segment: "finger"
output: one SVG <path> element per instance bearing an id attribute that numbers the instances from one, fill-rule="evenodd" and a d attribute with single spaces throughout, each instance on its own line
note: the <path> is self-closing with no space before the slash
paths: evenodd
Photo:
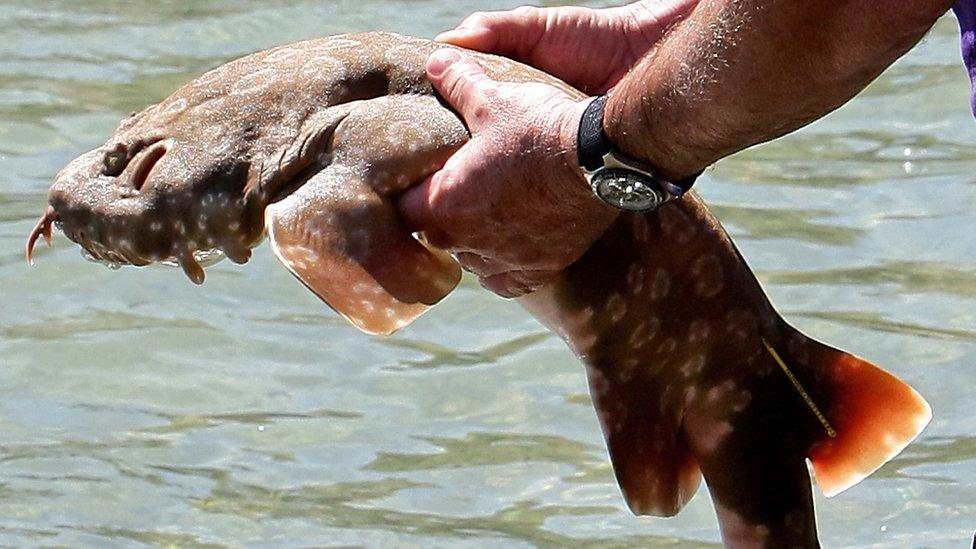
<path id="1" fill-rule="evenodd" d="M 487 277 L 496 275 L 511 270 L 511 266 L 473 252 L 458 252 L 455 254 L 458 261 L 464 269 L 480 277 Z"/>
<path id="2" fill-rule="evenodd" d="M 473 60 L 462 56 L 456 49 L 442 48 L 437 50 L 428 58 L 426 66 L 427 75 L 436 90 L 464 119 L 470 131 L 475 134 L 489 111 L 484 107 L 485 95 L 495 90 L 499 84 L 489 78 L 481 67 Z"/>
<path id="3" fill-rule="evenodd" d="M 436 193 L 451 186 L 443 183 L 448 172 L 441 170 L 426 178 L 420 183 L 409 188 L 396 199 L 396 203 L 401 221 L 408 230 L 418 233 L 418 238 L 433 247 L 445 250 L 458 250 L 457 242 L 450 236 L 447 225 L 451 220 L 445 219 L 443 213 L 432 205 Z"/>
<path id="4" fill-rule="evenodd" d="M 524 289 L 511 277 L 510 273 L 502 273 L 496 275 L 484 277 L 479 277 L 479 283 L 486 289 L 506 299 L 517 298 L 529 292 Z"/>
<path id="5" fill-rule="evenodd" d="M 401 219 L 407 228 L 416 232 L 421 231 L 427 233 L 428 237 L 441 230 L 432 212 L 430 201 L 431 188 L 435 177 L 439 172 L 426 178 L 420 183 L 409 188 L 398 198 L 396 203 Z"/>
<path id="6" fill-rule="evenodd" d="M 438 35 L 434 40 L 452 44 L 471 49 L 513 57 L 519 60 L 524 60 L 541 38 L 545 28 L 547 10 L 530 7 L 525 7 L 510 11 L 474 13 L 463 21 L 456 29 Z"/>
<path id="7" fill-rule="evenodd" d="M 434 248 L 442 250 L 449 250 L 452 244 L 452 241 L 447 234 L 435 229 L 430 229 L 426 231 L 415 232 L 415 237 L 422 243 L 429 248 Z"/>
<path id="8" fill-rule="evenodd" d="M 463 206 L 467 201 L 464 197 L 465 189 L 465 174 L 471 173 L 473 165 L 477 170 L 482 153 L 477 139 L 472 139 L 467 142 L 450 157 L 441 169 L 406 190 L 396 198 L 396 205 L 402 222 L 410 231 L 426 233 L 430 243 L 438 248 L 454 250 L 462 249 L 454 239 L 448 238 L 450 234 L 466 234 L 467 230 L 463 223 L 459 226 L 456 204 Z"/>
<path id="9" fill-rule="evenodd" d="M 480 277 L 479 281 L 483 287 L 505 298 L 514 298 L 526 295 L 554 281 L 558 274 L 550 271 L 532 270 L 528 271 L 510 271 L 489 276 Z"/>

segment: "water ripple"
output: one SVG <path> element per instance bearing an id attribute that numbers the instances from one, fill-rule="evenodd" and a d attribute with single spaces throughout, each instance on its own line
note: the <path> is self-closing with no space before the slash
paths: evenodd
<path id="1" fill-rule="evenodd" d="M 427 454 L 381 453 L 363 469 L 375 471 L 395 472 L 465 467 L 534 461 L 569 464 L 577 466 L 598 458 L 593 455 L 600 448 L 564 438 L 546 435 L 521 435 L 509 433 L 476 433 L 467 434 L 464 438 L 424 437 L 420 439 L 440 448 L 440 452 Z"/>
<path id="2" fill-rule="evenodd" d="M 845 267 L 811 270 L 790 269 L 786 270 L 764 270 L 759 273 L 761 279 L 768 283 L 779 284 L 825 284 L 829 285 L 846 284 L 869 286 L 874 288 L 892 285 L 898 293 L 943 294 L 962 297 L 976 297 L 976 266 L 963 262 L 890 261 L 876 265 L 857 267 Z"/>
<path id="3" fill-rule="evenodd" d="M 296 518 L 335 527 L 381 530 L 407 535 L 420 535 L 460 540 L 487 537 L 524 541 L 539 547 L 623 548 L 628 547 L 713 547 L 717 546 L 666 536 L 644 535 L 616 536 L 612 538 L 575 538 L 546 530 L 546 522 L 557 517 L 589 517 L 601 515 L 615 509 L 604 506 L 543 505 L 535 501 L 515 502 L 488 515 L 464 517 L 445 516 L 429 513 L 403 511 L 375 506 L 376 501 L 388 498 L 401 491 L 426 486 L 421 483 L 395 478 L 386 478 L 380 480 L 280 488 L 229 482 L 214 488 L 210 495 L 200 499 L 196 505 L 203 511 L 262 520 L 286 518 Z"/>
<path id="4" fill-rule="evenodd" d="M 760 239 L 785 238 L 794 239 L 812 243 L 836 246 L 844 246 L 854 244 L 866 232 L 864 228 L 836 225 L 813 221 L 818 218 L 829 217 L 833 212 L 821 210 L 787 209 L 725 205 L 712 205 L 711 208 L 722 221 L 736 229 L 736 237 Z"/>
<path id="5" fill-rule="evenodd" d="M 918 323 L 888 320 L 884 315 L 878 313 L 859 311 L 831 311 L 827 312 L 815 311 L 790 311 L 786 316 L 792 316 L 826 320 L 848 325 L 872 329 L 877 331 L 908 335 L 925 338 L 946 339 L 976 342 L 976 331 L 961 329 L 928 326 Z"/>
<path id="6" fill-rule="evenodd" d="M 334 419 L 358 419 L 364 415 L 357 412 L 321 409 L 304 412 L 271 412 L 259 411 L 205 414 L 192 414 L 170 415 L 159 413 L 169 419 L 169 424 L 141 429 L 145 433 L 180 433 L 217 427 L 229 424 L 241 424 L 262 426 L 286 420 L 299 420 L 329 418 Z"/>
<path id="7" fill-rule="evenodd" d="M 92 334 L 110 332 L 135 332 L 154 329 L 176 329 L 190 331 L 206 331 L 217 332 L 222 330 L 200 320 L 178 318 L 168 319 L 137 314 L 121 311 L 90 309 L 86 313 L 46 319 L 38 322 L 10 325 L 3 330 L 3 334 L 9 339 L 27 339 L 46 340 L 67 339 Z"/>

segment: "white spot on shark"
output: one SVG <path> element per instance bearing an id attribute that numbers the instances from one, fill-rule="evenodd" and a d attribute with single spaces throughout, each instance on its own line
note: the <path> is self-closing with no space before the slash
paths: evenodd
<path id="1" fill-rule="evenodd" d="M 722 290 L 724 286 L 724 275 L 721 264 L 716 256 L 712 255 L 706 255 L 698 258 L 694 264 L 690 273 L 694 280 L 696 294 L 703 298 L 709 298 L 717 296 Z"/>
<path id="2" fill-rule="evenodd" d="M 650 296 L 653 300 L 660 300 L 667 296 L 670 290 L 671 283 L 670 278 L 667 272 L 664 268 L 658 268 L 651 285 Z"/>
<path id="3" fill-rule="evenodd" d="M 645 280 L 645 270 L 644 266 L 638 263 L 635 263 L 629 267 L 627 275 L 627 289 L 633 294 L 638 294 L 642 292 Z"/>
<path id="4" fill-rule="evenodd" d="M 162 114 L 167 115 L 174 115 L 178 114 L 182 112 L 186 109 L 188 104 L 186 98 L 181 98 L 168 105 Z"/>

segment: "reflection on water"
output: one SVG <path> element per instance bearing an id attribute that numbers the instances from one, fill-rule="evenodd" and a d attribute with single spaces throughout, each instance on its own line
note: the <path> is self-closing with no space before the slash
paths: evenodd
<path id="1" fill-rule="evenodd" d="M 793 311 L 790 316 L 824 319 L 843 324 L 865 327 L 874 330 L 923 337 L 928 337 L 976 341 L 976 331 L 926 326 L 918 323 L 892 321 L 878 314 L 854 311 L 813 312 Z"/>
<path id="2" fill-rule="evenodd" d="M 245 412 L 202 414 L 187 414 L 164 417 L 170 422 L 166 425 L 150 427 L 141 431 L 149 433 L 175 433 L 217 427 L 232 423 L 261 426 L 262 430 L 266 425 L 271 424 L 284 420 L 314 420 L 320 418 L 351 419 L 361 418 L 362 414 L 349 411 L 321 410 L 315 410 L 303 413 L 259 412 Z"/>
<path id="3" fill-rule="evenodd" d="M 137 530 L 103 527 L 86 528 L 82 527 L 69 527 L 79 532 L 91 534 L 97 538 L 118 540 L 118 542 L 129 541 L 160 547 L 192 547 L 200 549 L 219 549 L 228 548 L 234 546 L 224 544 L 203 542 L 199 537 L 191 534 L 158 530 Z M 57 532 L 46 532 L 48 536 L 55 536 Z"/>
<path id="4" fill-rule="evenodd" d="M 900 456 L 893 460 L 886 469 L 893 471 L 897 471 L 917 465 L 944 463 L 956 463 L 971 460 L 976 453 L 976 437 L 968 436 L 964 437 L 946 438 L 931 437 L 927 440 L 915 444 Z"/>
<path id="5" fill-rule="evenodd" d="M 430 37 L 473 10 L 517 5 L 473 0 L 241 1 L 210 0 L 58 1 L 9 0 L 0 5 L 0 518 L 0 546 L 197 546 L 648 547 L 698 547 L 718 541 L 715 517 L 704 489 L 676 519 L 635 518 L 628 512 L 613 478 L 581 368 L 566 348 L 512 303 L 490 297 L 470 277 L 443 303 L 393 339 L 368 338 L 348 327 L 276 265 L 264 247 L 245 268 L 224 263 L 211 269 L 205 287 L 191 286 L 178 271 L 161 268 L 106 270 L 81 260 L 75 246 L 58 236 L 53 249 L 39 248 L 36 268 L 23 265 L 23 239 L 43 209 L 46 186 L 67 160 L 105 139 L 123 115 L 158 100 L 185 81 L 226 60 L 263 47 L 329 33 L 380 28 Z M 832 500 L 817 499 L 824 544 L 841 547 L 969 546 L 976 515 L 976 402 L 969 394 L 976 362 L 976 176 L 976 124 L 969 118 L 966 76 L 958 66 L 955 23 L 948 18 L 913 52 L 851 104 L 794 136 L 741 153 L 708 171 L 700 187 L 787 317 L 815 337 L 852 349 L 911 381 L 933 404 L 936 419 L 917 443 L 861 485 Z"/>
<path id="6" fill-rule="evenodd" d="M 976 269 L 970 264 L 959 262 L 950 263 L 946 262 L 905 261 L 892 262 L 888 261 L 874 266 L 837 268 L 807 271 L 797 270 L 765 270 L 762 274 L 763 279 L 769 283 L 806 285 L 815 284 L 850 284 L 870 287 L 876 291 L 886 287 L 894 288 L 894 293 L 942 293 L 964 297 L 976 297 Z"/>
<path id="7" fill-rule="evenodd" d="M 529 436 L 504 433 L 476 433 L 468 433 L 462 440 L 439 437 L 429 437 L 422 439 L 442 450 L 436 453 L 410 454 L 379 453 L 375 460 L 366 465 L 364 469 L 376 471 L 405 471 L 438 469 L 536 461 L 567 463 L 576 466 L 581 465 L 593 451 L 592 446 L 558 437 L 544 436 Z"/>
<path id="8" fill-rule="evenodd" d="M 399 362 L 398 368 L 437 368 L 447 366 L 464 366 L 488 364 L 496 363 L 500 359 L 513 355 L 551 336 L 548 332 L 539 332 L 517 337 L 485 348 L 477 351 L 462 351 L 432 342 L 413 340 L 402 338 L 381 340 L 380 343 L 394 348 L 407 349 L 420 352 L 430 357 L 423 360 L 410 360 L 406 359 Z"/>
<path id="9" fill-rule="evenodd" d="M 712 208 L 725 225 L 735 230 L 737 238 L 790 238 L 802 240 L 817 244 L 840 246 L 854 244 L 860 235 L 864 233 L 864 229 L 827 224 L 818 220 L 832 213 L 825 210 L 782 209 L 720 205 Z"/>
<path id="10" fill-rule="evenodd" d="M 26 338 L 39 340 L 60 339 L 99 332 L 126 331 L 136 332 L 163 328 L 169 328 L 179 331 L 217 330 L 217 329 L 197 319 L 168 319 L 154 318 L 122 311 L 104 311 L 95 309 L 80 315 L 73 315 L 52 320 L 44 320 L 23 324 L 6 324 L 3 329 L 4 337 L 12 339 Z"/>
<path id="11" fill-rule="evenodd" d="M 715 544 L 693 543 L 667 536 L 643 535 L 580 539 L 557 534 L 546 529 L 545 524 L 555 518 L 579 517 L 585 519 L 596 517 L 614 509 L 602 507 L 543 505 L 533 501 L 520 501 L 486 516 L 456 517 L 383 508 L 377 503 L 401 491 L 429 487 L 421 484 L 388 478 L 375 481 L 276 489 L 227 481 L 217 483 L 210 495 L 197 501 L 198 508 L 207 512 L 259 519 L 308 518 L 327 526 L 387 531 L 402 534 L 463 543 L 467 539 L 493 540 L 497 543 L 524 542 L 535 547 L 701 547 Z"/>

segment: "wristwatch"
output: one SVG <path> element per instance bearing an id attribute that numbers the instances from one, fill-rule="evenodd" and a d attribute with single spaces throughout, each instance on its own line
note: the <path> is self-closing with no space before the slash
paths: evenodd
<path id="1" fill-rule="evenodd" d="M 673 182 L 655 174 L 653 170 L 615 150 L 603 130 L 604 111 L 608 95 L 602 95 L 593 99 L 586 108 L 580 121 L 577 139 L 577 153 L 579 163 L 587 180 L 597 197 L 609 205 L 622 210 L 646 213 L 680 197 L 691 188 L 700 173 Z"/>

